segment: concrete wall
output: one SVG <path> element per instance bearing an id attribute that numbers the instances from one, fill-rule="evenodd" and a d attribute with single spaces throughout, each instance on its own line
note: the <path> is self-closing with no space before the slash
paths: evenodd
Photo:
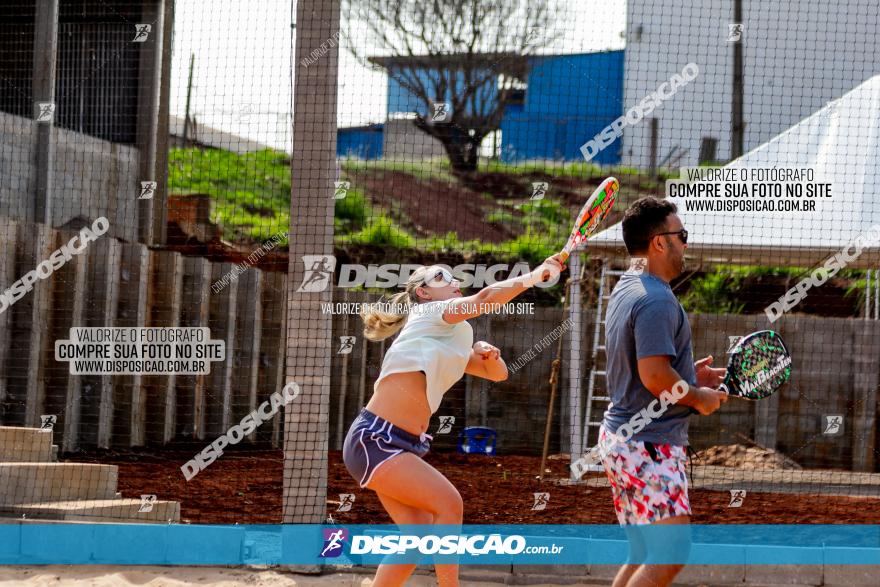
<path id="1" fill-rule="evenodd" d="M 139 152 L 135 147 L 114 143 L 56 127 L 52 131 L 55 153 L 55 161 L 53 177 L 52 227 L 61 227 L 81 215 L 90 222 L 101 216 L 107 217 L 110 223 L 109 235 L 131 242 L 137 241 L 138 233 L 137 203 L 140 192 L 140 180 L 138 176 Z M 34 127 L 37 123 L 28 119 L 0 112 L 0 214 L 25 223 L 33 220 L 34 145 Z"/>
<path id="2" fill-rule="evenodd" d="M 415 127 L 411 120 L 397 119 L 384 122 L 383 145 L 382 151 L 384 159 L 395 159 L 416 160 L 446 157 L 446 153 L 441 142 Z"/>
<path id="3" fill-rule="evenodd" d="M 63 451 L 84 447 L 159 444 L 182 438 L 203 439 L 218 435 L 282 385 L 285 349 L 291 348 L 287 337 L 304 335 L 287 324 L 284 307 L 287 275 L 250 269 L 216 293 L 210 286 L 234 267 L 103 237 L 48 278 L 37 282 L 33 291 L 0 314 L 0 424 L 35 426 L 41 414 L 58 414 Z M 772 326 L 785 338 L 794 359 L 792 383 L 780 393 L 759 403 L 733 399 L 716 415 L 692 419 L 690 438 L 695 448 L 754 441 L 788 454 L 803 466 L 876 471 L 877 388 L 880 369 L 880 321 L 790 315 Z M 66 337 L 73 326 L 210 326 L 213 338 L 227 339 L 228 359 L 205 376 L 148 377 L 130 376 L 94 377 L 69 375 L 67 364 L 54 361 L 53 341 Z M 439 450 L 455 450 L 458 432 L 466 425 L 485 425 L 498 431 L 498 450 L 504 454 L 540 454 L 550 392 L 549 380 L 557 344 L 552 341 L 506 381 L 495 384 L 466 376 L 448 392 L 430 427 L 436 429 L 440 415 L 457 418 L 452 435 L 438 435 L 433 446 Z M 345 430 L 370 397 L 388 343 L 366 343 L 360 319 L 355 315 L 337 314 L 332 316 L 332 336 L 327 352 L 329 364 L 329 447 L 337 449 Z M 472 321 L 475 338 L 497 345 L 510 365 L 568 318 L 561 308 L 534 307 L 534 315 L 484 316 Z M 72 233 L 0 218 L 0 291 L 6 288 L 71 237 Z M 724 315 L 694 314 L 690 316 L 696 357 L 714 355 L 717 366 L 725 364 L 729 338 L 767 327 L 763 315 Z M 563 337 L 562 364 L 551 432 L 551 452 L 569 451 L 569 330 Z M 587 299 L 581 324 L 582 360 L 575 370 L 585 394 L 590 370 L 594 307 Z M 334 302 L 371 302 L 377 295 L 337 289 L 332 292 Z M 824 415 L 844 414 L 844 433 L 832 436 L 822 434 Z M 278 442 L 281 420 L 261 428 L 255 439 Z M 339 336 L 355 336 L 353 352 L 339 354 Z M 313 309 L 329 319 L 323 307 Z"/>
<path id="4" fill-rule="evenodd" d="M 880 370 L 880 321 L 791 315 L 771 325 L 784 339 L 793 358 L 793 380 L 780 393 L 759 402 L 733 400 L 712 416 L 692 419 L 691 442 L 699 449 L 725 438 L 742 443 L 741 435 L 790 455 L 803 466 L 831 466 L 864 471 L 876 471 L 875 448 L 877 375 Z M 695 354 L 699 358 L 711 354 L 719 365 L 726 365 L 729 336 L 739 336 L 769 327 L 764 315 L 690 315 Z M 844 430 L 842 435 L 822 435 L 825 414 L 844 414 Z"/>
<path id="5" fill-rule="evenodd" d="M 554 341 L 507 382 L 493 383 L 466 376 L 447 393 L 439 410 L 432 419 L 431 426 L 436 429 L 440 416 L 455 416 L 454 434 L 435 436 L 434 448 L 455 450 L 459 431 L 466 426 L 487 426 L 498 431 L 498 449 L 508 454 L 533 454 L 541 450 L 550 392 L 549 379 L 552 362 L 557 354 Z M 371 343 L 362 336 L 363 323 L 357 315 L 348 317 L 337 315 L 334 319 L 333 337 L 335 354 L 339 346 L 339 337 L 347 334 L 357 338 L 351 355 L 333 355 L 330 446 L 335 449 L 334 440 L 338 438 L 340 401 L 344 401 L 342 424 L 342 437 L 359 411 L 371 397 L 374 383 L 379 374 L 384 353 L 390 342 Z M 506 360 L 512 362 L 532 348 L 534 344 L 560 326 L 565 319 L 561 308 L 536 308 L 534 315 L 510 316 L 484 316 L 471 321 L 475 340 L 485 340 L 500 348 Z M 551 441 L 557 447 L 568 442 L 568 416 L 563 406 L 568 390 L 567 370 L 561 369 Z M 377 295 L 350 292 L 348 302 L 376 302 Z M 588 340 L 593 327 L 589 321 L 584 326 L 583 338 Z M 345 294 L 337 290 L 333 299 L 340 302 Z M 569 356 L 566 343 L 563 347 L 563 357 Z"/>
<path id="6" fill-rule="evenodd" d="M 713 445 L 748 444 L 750 440 L 790 455 L 804 467 L 831 467 L 865 471 L 877 470 L 874 455 L 877 408 L 876 399 L 880 369 L 880 322 L 792 315 L 773 325 L 784 338 L 794 359 L 792 382 L 779 394 L 761 402 L 731 400 L 716 415 L 691 418 L 690 441 L 697 451 Z M 553 342 L 504 383 L 490 383 L 466 376 L 447 393 L 438 412 L 430 424 L 435 431 L 441 416 L 456 416 L 453 434 L 435 436 L 434 448 L 454 451 L 460 429 L 470 425 L 486 425 L 498 431 L 498 451 L 505 454 L 540 454 L 550 393 L 549 378 L 557 346 Z M 339 336 L 352 335 L 357 339 L 351 355 L 334 355 L 331 388 L 330 447 L 334 449 L 357 412 L 369 399 L 388 343 L 370 343 L 363 338 L 360 318 L 336 315 L 333 328 L 334 354 L 338 348 Z M 536 308 L 533 316 L 485 316 L 472 321 L 476 340 L 486 340 L 500 348 L 509 365 L 566 320 L 561 308 Z M 739 336 L 768 327 L 764 315 L 724 315 L 692 314 L 693 347 L 697 359 L 712 354 L 718 366 L 726 365 L 729 336 Z M 551 452 L 569 452 L 568 364 L 570 332 L 566 332 L 551 437 Z M 595 307 L 585 304 L 581 337 L 584 350 L 580 371 L 583 393 L 587 393 Z M 822 435 L 823 415 L 844 414 L 844 434 L 833 436 Z M 336 290 L 334 301 L 375 301 L 377 296 Z M 599 378 L 596 395 L 606 391 Z M 338 411 L 344 401 L 342 418 Z"/>
<path id="7" fill-rule="evenodd" d="M 33 215 L 34 149 L 34 139 L 33 122 L 24 118 L 0 112 L 0 215 L 24 221 L 30 221 Z"/>
<path id="8" fill-rule="evenodd" d="M 812 2 L 743 2 L 743 19 L 745 152 L 759 146 L 880 71 L 873 51 L 867 48 L 877 46 L 880 12 L 866 9 L 865 0 L 843 0 L 832 5 Z M 733 2 L 669 0 L 661 5 L 645 0 L 629 0 L 627 4 L 624 110 L 632 107 L 691 60 L 699 66 L 701 74 L 651 115 L 660 119 L 659 156 L 661 160 L 675 145 L 688 151 L 680 165 L 697 165 L 701 137 L 710 136 L 719 139 L 717 158 L 730 158 L 730 143 L 733 43 L 727 43 L 728 24 L 733 22 Z M 626 128 L 622 140 L 624 164 L 647 168 L 650 163 L 650 122 L 646 119 L 635 126 Z"/>
<path id="9" fill-rule="evenodd" d="M 236 266 L 230 263 L 214 263 L 200 257 L 183 257 L 177 252 L 159 251 L 103 235 L 45 280 L 38 280 L 30 292 L 0 313 L 0 425 L 38 427 L 41 415 L 57 415 L 55 438 L 65 453 L 85 448 L 129 447 L 164 443 L 177 439 L 211 440 L 282 387 L 284 374 L 286 274 L 249 268 L 215 292 L 211 286 Z M 54 341 L 68 338 L 71 326 L 104 327 L 210 327 L 212 338 L 226 341 L 227 361 L 213 363 L 209 375 L 72 375 L 67 362 L 55 361 Z M 52 229 L 40 224 L 19 223 L 0 216 L 0 292 L 4 290 L 73 236 L 73 231 Z M 280 418 L 265 424 L 246 441 L 280 441 Z"/>

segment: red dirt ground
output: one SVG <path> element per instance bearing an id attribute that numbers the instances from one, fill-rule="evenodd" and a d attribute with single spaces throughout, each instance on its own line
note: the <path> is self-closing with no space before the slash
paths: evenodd
<path id="1" fill-rule="evenodd" d="M 126 498 L 148 493 L 181 503 L 182 521 L 194 523 L 276 524 L 281 522 L 282 494 L 282 451 L 239 451 L 227 453 L 190 481 L 186 482 L 179 468 L 194 452 L 175 451 L 149 454 L 119 454 L 81 455 L 73 460 L 119 465 L 119 489 Z M 616 524 L 608 487 L 558 486 L 554 480 L 567 476 L 567 460 L 548 460 L 549 473 L 542 485 L 536 479 L 541 457 L 527 456 L 466 456 L 454 453 L 430 453 L 426 460 L 443 472 L 462 494 L 465 504 L 465 524 Z M 880 501 L 873 499 L 749 492 L 742 507 L 728 509 L 729 493 L 698 489 L 690 491 L 695 524 L 719 523 L 880 524 Z M 342 464 L 340 451 L 331 451 L 329 457 L 328 486 L 328 510 L 338 523 L 392 523 L 373 492 L 359 489 Z M 335 513 L 340 492 L 357 495 L 351 512 Z M 550 492 L 549 503 L 544 511 L 531 511 L 534 492 Z"/>
<path id="2" fill-rule="evenodd" d="M 573 217 L 602 179 L 582 180 L 569 177 L 552 177 L 541 173 L 518 175 L 481 172 L 460 176 L 458 182 L 450 183 L 434 179 L 422 179 L 406 172 L 378 170 L 360 171 L 348 171 L 353 186 L 363 189 L 371 201 L 382 207 L 394 210 L 394 214 L 403 216 L 402 223 L 407 230 L 420 237 L 456 232 L 461 240 L 477 239 L 483 242 L 496 243 L 514 238 L 522 232 L 520 228 L 509 223 L 489 223 L 485 221 L 486 214 L 500 208 L 495 199 L 516 199 L 524 202 L 531 193 L 533 181 L 547 181 L 551 183 L 551 195 L 563 201 L 570 208 Z M 621 219 L 624 206 L 619 206 L 606 222 L 609 226 Z M 644 193 L 637 192 L 635 187 L 629 197 L 633 200 Z M 508 208 L 509 213 L 519 217 L 520 211 Z"/>
<path id="3" fill-rule="evenodd" d="M 420 180 L 409 174 L 395 171 L 382 171 L 375 173 L 359 173 L 354 175 L 352 184 L 363 189 L 376 204 L 403 213 L 408 221 L 405 227 L 419 236 L 443 235 L 449 232 L 456 232 L 461 240 L 477 239 L 486 242 L 502 242 L 516 236 L 511 227 L 485 221 L 485 214 L 498 207 L 478 193 L 456 184 L 449 184 L 433 180 Z"/>

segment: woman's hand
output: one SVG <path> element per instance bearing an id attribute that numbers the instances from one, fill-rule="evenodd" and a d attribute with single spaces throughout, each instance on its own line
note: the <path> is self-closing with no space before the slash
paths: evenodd
<path id="1" fill-rule="evenodd" d="M 537 284 L 559 275 L 565 268 L 561 261 L 561 254 L 556 254 L 548 258 L 534 270 L 526 274 L 489 285 L 471 296 L 456 298 L 449 303 L 443 314 L 443 320 L 449 324 L 456 324 L 469 319 L 477 317 L 496 307 L 504 305 Z"/>
<path id="2" fill-rule="evenodd" d="M 472 352 L 465 370 L 466 373 L 492 381 L 498 382 L 506 380 L 509 374 L 506 364 L 500 356 L 500 350 L 496 347 L 484 341 L 477 341 L 472 348 Z"/>
<path id="3" fill-rule="evenodd" d="M 472 347 L 475 354 L 484 360 L 500 358 L 500 349 L 484 341 L 478 341 Z"/>
<path id="4" fill-rule="evenodd" d="M 535 280 L 543 282 L 559 276 L 566 267 L 562 262 L 561 253 L 558 253 L 548 258 L 532 272 L 538 278 Z"/>

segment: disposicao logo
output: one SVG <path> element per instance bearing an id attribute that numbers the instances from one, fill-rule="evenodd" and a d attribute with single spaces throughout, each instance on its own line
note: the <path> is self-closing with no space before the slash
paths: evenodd
<path id="1" fill-rule="evenodd" d="M 410 277 L 422 265 L 416 264 L 387 264 L 379 265 L 343 264 L 339 267 L 337 287 L 346 288 L 362 287 L 373 288 L 384 288 L 405 287 Z M 530 273 L 531 269 L 526 261 L 513 264 L 495 264 L 488 266 L 481 264 L 460 264 L 453 267 L 443 264 L 436 265 L 449 271 L 462 287 L 481 288 L 505 279 L 515 278 Z M 302 255 L 304 270 L 302 282 L 296 291 L 300 293 L 319 293 L 325 291 L 332 284 L 337 265 L 336 257 L 332 255 Z M 554 274 L 547 281 L 534 284 L 541 289 L 555 286 L 559 280 L 559 274 Z"/>
<path id="2" fill-rule="evenodd" d="M 338 529 L 326 528 L 321 531 L 323 531 L 324 541 L 322 550 L 319 556 L 323 558 L 332 558 L 339 557 L 343 552 L 343 546 L 349 535 L 347 529 Z"/>
<path id="3" fill-rule="evenodd" d="M 433 535 L 424 536 L 404 535 L 366 536 L 358 535 L 352 538 L 351 555 L 375 554 L 404 554 L 412 550 L 424 555 L 442 555 L 465 554 L 474 556 L 490 554 L 503 555 L 515 555 L 526 551 L 526 542 L 524 536 L 514 535 L 503 537 L 499 534 L 470 536 L 450 535 L 441 536 Z"/>

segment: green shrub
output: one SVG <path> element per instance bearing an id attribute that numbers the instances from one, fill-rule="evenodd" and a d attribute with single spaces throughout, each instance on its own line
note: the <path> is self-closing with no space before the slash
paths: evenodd
<path id="1" fill-rule="evenodd" d="M 285 153 L 269 149 L 241 155 L 220 149 L 194 149 L 170 149 L 169 154 L 169 193 L 174 195 L 197 194 L 206 194 L 214 200 L 213 212 L 211 220 L 221 226 L 224 238 L 233 241 L 247 240 L 254 241 L 264 241 L 277 234 L 288 231 L 291 187 L 289 159 Z"/>
<path id="2" fill-rule="evenodd" d="M 525 233 L 510 241 L 490 246 L 483 246 L 483 252 L 508 255 L 515 259 L 522 259 L 534 264 L 538 264 L 557 252 L 564 243 L 552 242 L 543 235 L 537 234 L 528 228 Z"/>
<path id="3" fill-rule="evenodd" d="M 384 246 L 399 248 L 415 248 L 415 239 L 385 215 L 380 215 L 373 217 L 365 227 L 359 231 L 350 235 L 350 242 L 363 245 Z"/>
<path id="4" fill-rule="evenodd" d="M 498 209 L 486 215 L 486 221 L 490 223 L 509 224 L 514 224 L 521 225 L 523 221 L 509 210 L 502 209 Z"/>
<path id="5" fill-rule="evenodd" d="M 550 198 L 546 198 L 539 200 L 530 201 L 517 207 L 526 215 L 525 224 L 546 224 L 548 228 L 555 228 L 561 225 L 570 225 L 573 221 L 571 214 L 567 208 L 557 201 Z"/>
<path id="6" fill-rule="evenodd" d="M 352 188 L 347 191 L 345 198 L 334 201 L 334 208 L 335 220 L 339 222 L 340 228 L 346 233 L 360 230 L 366 224 L 367 220 L 372 214 L 371 208 L 366 198 L 359 189 Z"/>
<path id="7" fill-rule="evenodd" d="M 733 273 L 723 267 L 716 267 L 714 271 L 703 276 L 690 281 L 687 293 L 682 297 L 681 303 L 688 312 L 719 314 L 741 314 L 745 305 L 737 301 L 738 297 L 738 292 L 745 275 Z"/>
<path id="8" fill-rule="evenodd" d="M 419 239 L 417 244 L 418 248 L 426 252 L 439 253 L 451 252 L 474 251 L 479 250 L 480 246 L 479 242 L 474 240 L 468 241 L 460 241 L 456 232 L 448 232 L 444 235 L 435 235 L 425 238 Z"/>

